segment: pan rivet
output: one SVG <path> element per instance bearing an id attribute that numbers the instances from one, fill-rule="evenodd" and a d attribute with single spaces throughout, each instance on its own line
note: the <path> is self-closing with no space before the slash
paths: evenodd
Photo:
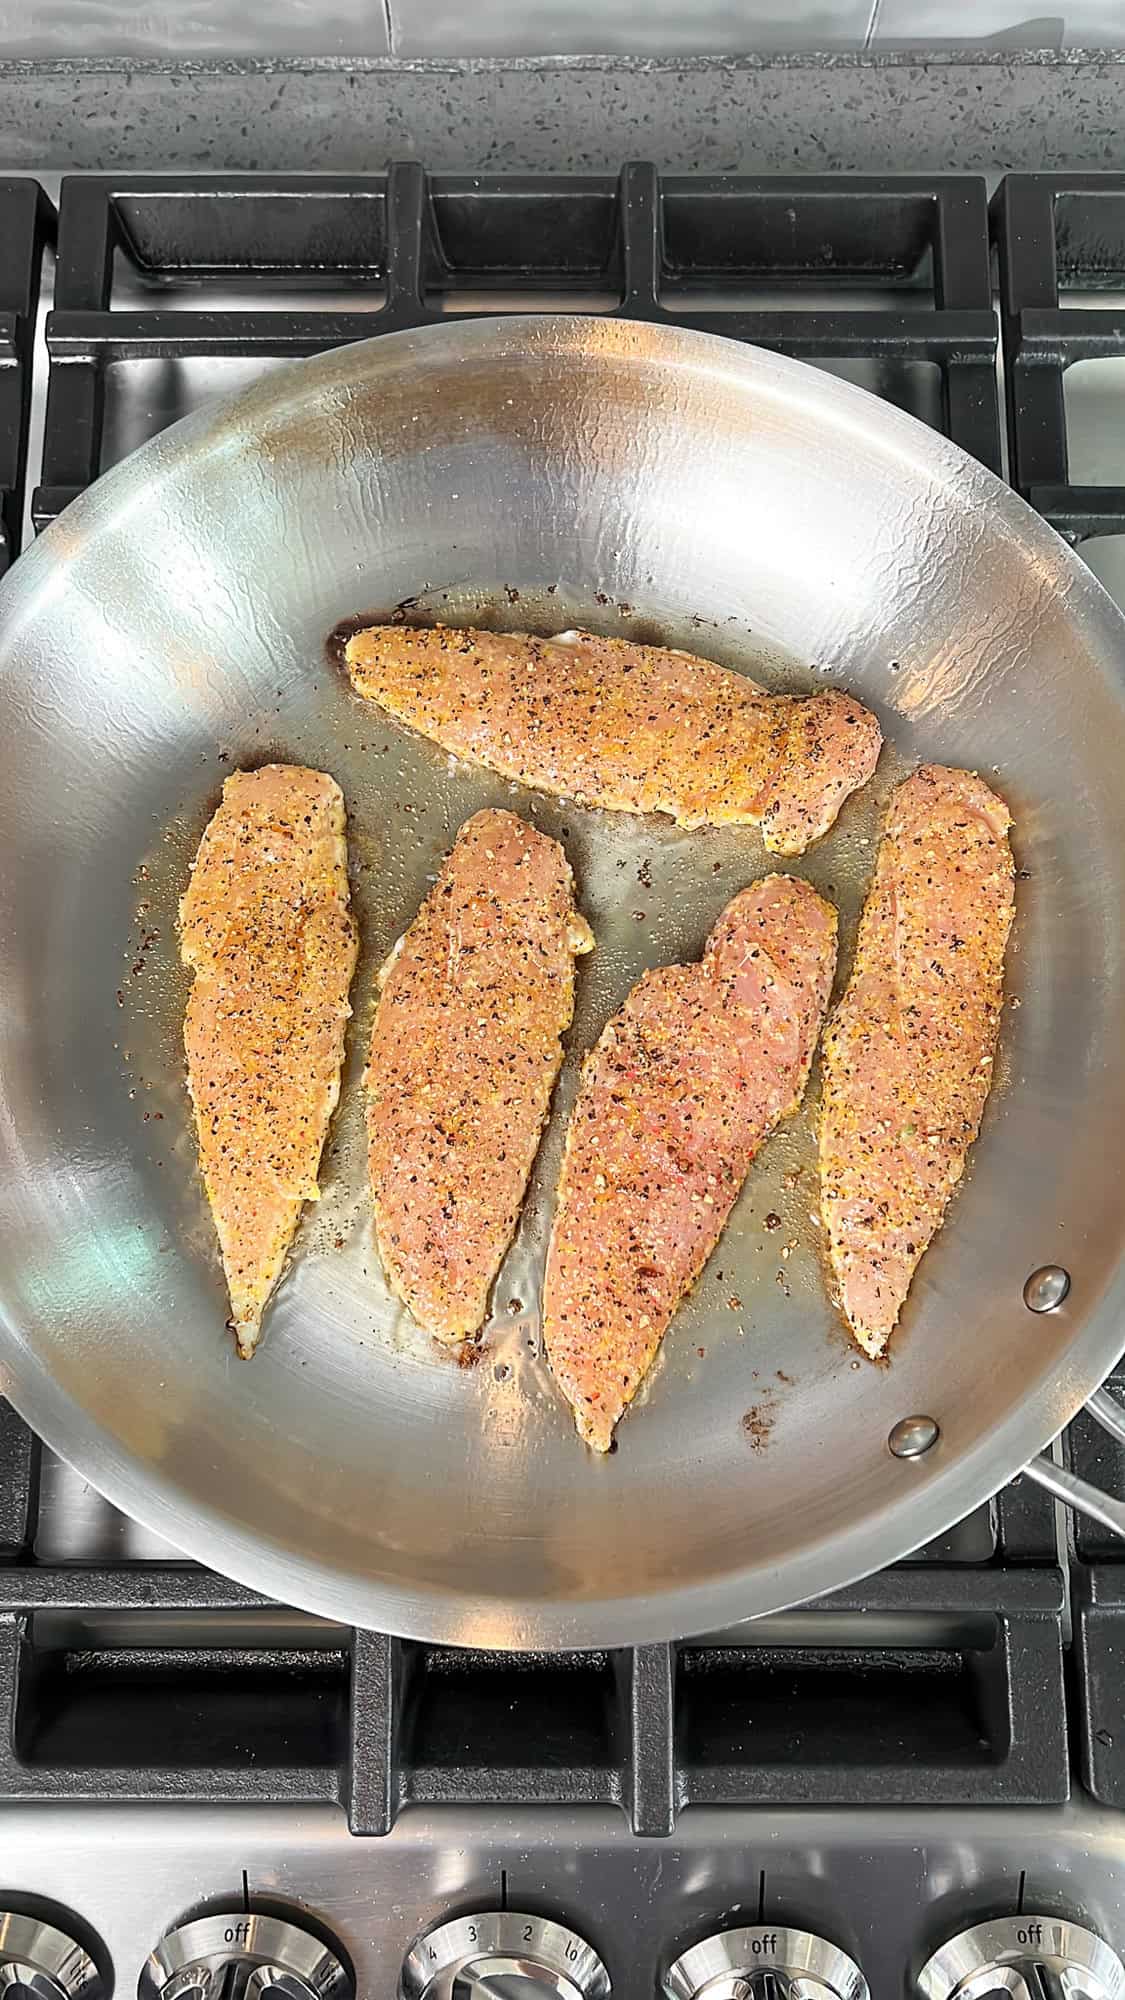
<path id="1" fill-rule="evenodd" d="M 1028 1278 L 1023 1289 L 1023 1298 L 1028 1309 L 1036 1313 L 1044 1313 L 1056 1309 L 1067 1297 L 1071 1282 L 1069 1273 L 1061 1266 L 1047 1265 L 1036 1269 Z"/>
<path id="2" fill-rule="evenodd" d="M 939 1425 L 933 1418 L 925 1415 L 915 1415 L 899 1421 L 894 1425 L 889 1434 L 888 1445 L 892 1454 L 900 1458 L 913 1458 L 921 1456 L 931 1449 L 940 1435 Z"/>

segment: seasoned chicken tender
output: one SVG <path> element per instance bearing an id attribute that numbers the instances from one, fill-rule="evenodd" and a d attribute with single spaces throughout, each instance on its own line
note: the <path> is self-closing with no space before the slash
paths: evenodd
<path id="1" fill-rule="evenodd" d="M 823 1096 L 820 1126 L 821 1209 L 839 1305 L 858 1344 L 872 1358 L 882 1353 L 899 1316 L 918 1262 L 938 1230 L 977 1133 L 992 1081 L 1001 1008 L 1005 951 L 1014 912 L 1014 867 L 1008 836 L 1012 818 L 1005 803 L 974 772 L 924 765 L 899 788 L 892 800 L 860 926 L 851 980 L 825 1031 Z"/>
<path id="2" fill-rule="evenodd" d="M 710 935 L 701 963 L 646 972 L 589 1055 L 568 1133 L 544 1288 L 544 1335 L 550 1364 L 583 1439 L 599 1452 L 609 1450 L 615 1426 L 644 1380 L 680 1301 L 712 1252 L 756 1154 L 778 1123 L 800 1103 L 830 992 L 836 960 L 836 912 L 804 882 L 779 874 L 757 882 L 732 899 Z"/>
<path id="3" fill-rule="evenodd" d="M 224 785 L 221 804 L 204 833 L 180 909 L 182 958 L 194 975 L 184 1028 L 187 1071 L 205 1187 L 218 1235 L 238 1346 L 246 1358 L 254 1352 L 265 1307 L 281 1273 L 304 1201 L 316 1200 L 319 1159 L 339 1090 L 358 934 L 349 910 L 344 797 L 331 776 L 299 766 L 272 765 L 232 774 Z"/>
<path id="4" fill-rule="evenodd" d="M 847 796 L 868 782 L 883 740 L 875 716 L 840 690 L 803 697 L 766 694 L 746 677 L 687 653 L 579 632 L 552 639 L 447 628 L 417 629 L 394 625 L 372 627 L 353 635 L 344 650 L 354 689 L 444 749 L 542 791 L 610 810 L 668 814 L 681 826 L 744 824 L 760 827 L 765 847 L 780 854 L 800 854 L 830 828 Z"/>
<path id="5" fill-rule="evenodd" d="M 562 1036 L 573 1019 L 575 956 L 591 949 L 594 936 L 576 908 L 571 870 L 561 846 L 508 811 L 486 810 L 463 826 L 437 881 L 385 969 L 373 1033 L 368 1080 L 369 1163 L 379 1251 L 389 1282 L 422 1328 L 451 1343 L 476 1333 L 486 1317 L 489 1293 L 515 1228 L 562 1059 Z"/>

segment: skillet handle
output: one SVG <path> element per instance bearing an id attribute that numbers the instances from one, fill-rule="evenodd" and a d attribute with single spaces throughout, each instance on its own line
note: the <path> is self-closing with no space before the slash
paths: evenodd
<path id="1" fill-rule="evenodd" d="M 1026 1475 L 1060 1501 L 1092 1519 L 1115 1534 L 1125 1537 L 1125 1502 L 1104 1493 L 1094 1485 L 1058 1465 L 1048 1455 L 1041 1455 L 1024 1468 Z M 1090 1397 L 1085 1409 L 1116 1442 L 1125 1447 L 1125 1410 L 1102 1388 Z"/>

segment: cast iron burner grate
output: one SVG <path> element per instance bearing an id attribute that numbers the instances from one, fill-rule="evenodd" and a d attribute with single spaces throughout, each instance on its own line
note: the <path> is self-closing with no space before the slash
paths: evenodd
<path id="1" fill-rule="evenodd" d="M 1017 489 L 1062 534 L 1075 544 L 1125 532 L 1125 483 L 1075 483 L 1072 474 L 1065 382 L 1066 371 L 1077 364 L 1125 358 L 1125 174 L 1007 176 L 992 201 L 991 221 L 997 248 L 1011 478 Z M 1075 1525 L 1076 1549 L 1083 1560 L 1074 1570 L 1075 1666 L 1083 1700 L 1080 1753 L 1085 1780 L 1103 1802 L 1125 1808 L 1125 1544 L 1095 1524 L 1080 1518 Z M 1125 1454 L 1089 1418 L 1079 1418 L 1068 1435 L 1069 1454 L 1074 1470 L 1112 1493 L 1125 1494 Z M 1120 1400 L 1125 1390 L 1125 1374 L 1114 1378 Z"/>
<path id="2" fill-rule="evenodd" d="M 620 1804 L 639 1834 L 667 1834 L 683 1804 L 1052 1803 L 1067 1797 L 1073 1754 L 1101 1797 L 1125 1804 L 1095 1702 L 1114 1698 L 1093 1643 L 1094 1610 L 1080 1612 L 1075 1727 L 1063 1689 L 1066 1595 L 1050 1501 L 1022 1480 L 908 1563 L 815 1606 L 686 1646 L 524 1657 L 417 1646 L 288 1612 L 187 1562 L 56 1562 L 40 1556 L 39 1446 L 14 1413 L 0 1407 L 0 1798 L 341 1801 L 356 1832 L 384 1833 L 404 1802 Z M 62 188 L 42 471 L 32 507 L 37 527 L 51 520 L 117 456 L 204 395 L 289 357 L 457 313 L 566 308 L 684 324 L 783 350 L 844 374 L 930 421 L 994 470 L 1002 464 L 985 185 L 977 179 L 688 179 L 631 164 L 615 179 L 433 177 L 409 164 L 357 178 L 69 178 Z M 0 505 L 9 551 L 18 547 L 31 333 L 41 252 L 54 216 L 34 182 L 0 184 L 0 248 L 21 289 L 0 329 L 16 367 L 0 372 Z M 1106 1564 L 1085 1569 L 1106 1646 L 1125 1630 L 1125 1597 L 1103 1616 Z M 139 415 L 121 416 L 125 378 L 140 386 Z M 1020 366 L 1008 312 L 1009 383 Z M 993 212 L 1005 257 L 1005 194 Z"/>
<path id="3" fill-rule="evenodd" d="M 110 371 L 138 363 L 269 362 L 431 322 L 451 312 L 496 312 L 512 301 L 687 325 L 863 372 L 860 378 L 934 420 L 965 449 L 999 470 L 1000 448 L 985 196 L 980 180 L 714 179 L 662 178 L 651 165 L 629 164 L 617 179 L 430 177 L 410 163 L 357 179 L 222 177 L 207 180 L 68 178 L 62 184 L 55 300 L 46 331 L 51 367 L 42 480 L 33 504 L 36 526 L 45 525 L 103 469 L 103 436 Z M 295 294 L 284 312 L 254 302 L 281 285 Z M 131 278 L 128 307 L 114 307 L 115 276 Z"/>
<path id="4" fill-rule="evenodd" d="M 36 182 L 27 179 L 0 179 L 0 574 L 20 551 L 24 507 L 32 369 L 32 354 L 44 248 L 54 240 L 55 211 Z"/>
<path id="5" fill-rule="evenodd" d="M 1125 355 L 1125 303 L 1062 306 L 1067 292 L 1125 294 L 1125 175 L 1008 175 L 992 203 L 992 224 L 998 255 L 1012 485 L 1072 543 L 1125 530 L 1125 484 L 1073 484 L 1070 478 L 1064 374 L 1073 364 Z"/>

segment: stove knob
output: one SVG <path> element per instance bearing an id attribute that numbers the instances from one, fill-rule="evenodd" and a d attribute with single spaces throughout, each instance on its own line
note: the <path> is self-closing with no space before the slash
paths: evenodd
<path id="1" fill-rule="evenodd" d="M 680 1956 L 664 1975 L 663 1988 L 668 2000 L 728 2000 L 782 2000 L 869 2000 L 869 1989 L 860 1968 L 842 1950 L 817 1935 L 800 1930 L 760 1925 L 712 1935 Z"/>
<path id="2" fill-rule="evenodd" d="M 955 1936 L 930 1958 L 917 1978 L 917 1990 L 924 2000 L 971 2000 L 1000 1991 L 1016 2000 L 1117 2000 L 1125 1994 L 1125 1967 L 1116 1953 L 1095 1934 L 1073 1922 L 1045 1916 L 1023 1915 L 982 1923 Z"/>
<path id="3" fill-rule="evenodd" d="M 611 1980 L 593 1948 L 569 1929 L 541 1918 L 512 1912 L 486 1912 L 449 1922 L 421 1936 L 404 1961 L 400 1985 L 401 2000 L 608 2000 Z"/>
<path id="4" fill-rule="evenodd" d="M 46 1922 L 18 1913 L 0 1912 L 0 1995 L 8 1988 L 24 1989 L 37 2000 L 99 2000 L 104 1990 L 102 1979 L 90 1956 L 73 1938 Z"/>
<path id="5" fill-rule="evenodd" d="M 319 1938 L 293 1924 L 269 1915 L 242 1912 L 208 1916 L 184 1925 L 167 1934 L 146 1962 L 140 1984 L 144 2000 L 221 2000 L 264 2000 L 271 1994 L 282 2000 L 353 2000 L 353 1981 L 338 1955 Z"/>

